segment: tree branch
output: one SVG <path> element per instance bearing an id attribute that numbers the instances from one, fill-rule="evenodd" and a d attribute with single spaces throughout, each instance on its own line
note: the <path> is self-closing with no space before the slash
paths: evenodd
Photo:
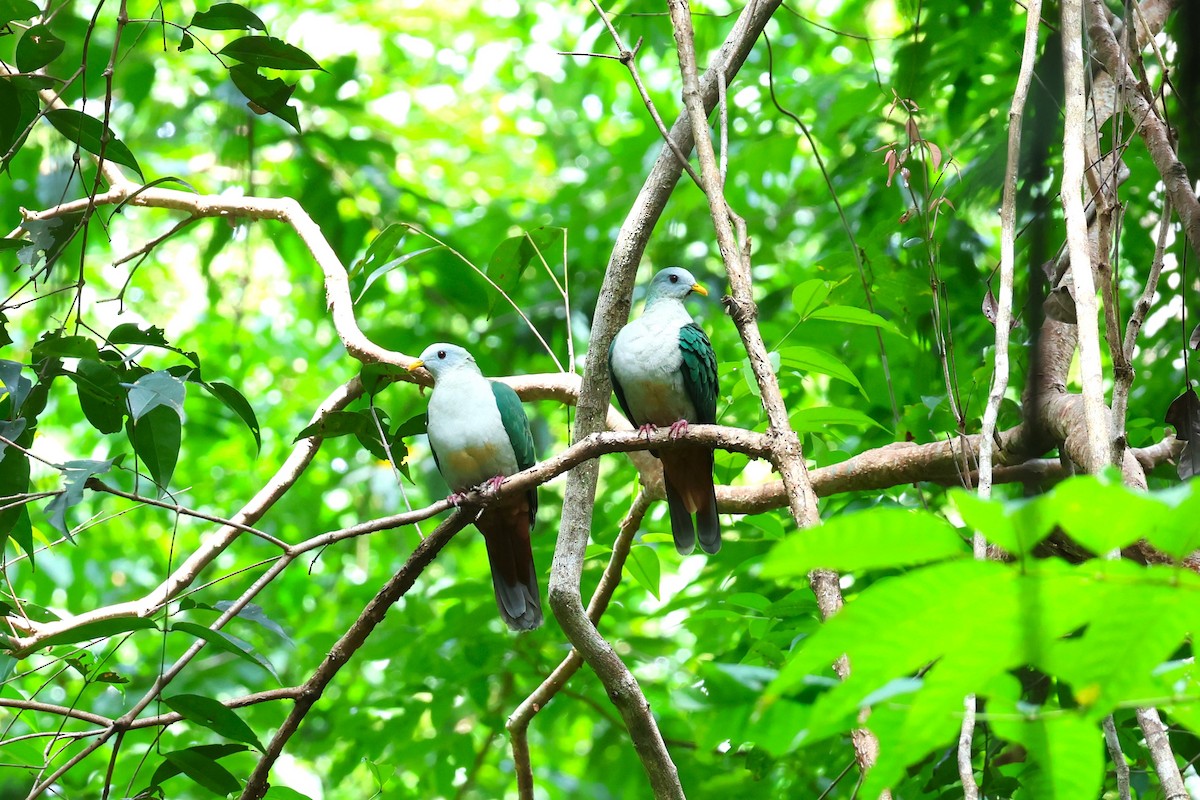
<path id="1" fill-rule="evenodd" d="M 682 789 L 643 695 L 631 673 L 588 619 L 581 602 L 580 587 L 584 556 L 592 519 L 599 466 L 593 462 L 572 471 L 567 484 L 548 593 L 549 604 L 568 639 L 597 674 L 622 714 L 657 797 L 682 797 Z M 664 146 L 621 228 L 605 272 L 591 328 L 591 339 L 579 400 L 574 437 L 577 441 L 600 430 L 608 410 L 611 387 L 607 371 L 607 350 L 615 334 L 627 319 L 635 274 L 650 235 L 681 174 L 680 163 L 670 148 Z M 714 106 L 717 93 L 716 74 L 723 73 L 728 85 L 742 64 L 765 25 L 779 4 L 777 0 L 749 4 L 742 12 L 722 47 L 715 53 L 704 80 L 704 103 L 708 109 Z M 672 125 L 671 136 L 682 153 L 690 152 L 692 145 L 691 125 L 685 114 Z"/>
<path id="2" fill-rule="evenodd" d="M 278 758 L 287 742 L 299 727 L 304 718 L 328 685 L 384 618 L 389 608 L 411 588 L 417 578 L 451 538 L 470 521 L 470 514 L 460 511 L 451 516 L 421 542 L 398 572 L 381 588 L 363 610 L 356 621 L 336 643 L 311 677 L 301 686 L 293 708 L 268 745 L 266 751 L 251 774 L 241 796 L 242 800 L 259 800 L 266 793 L 270 769 Z"/>

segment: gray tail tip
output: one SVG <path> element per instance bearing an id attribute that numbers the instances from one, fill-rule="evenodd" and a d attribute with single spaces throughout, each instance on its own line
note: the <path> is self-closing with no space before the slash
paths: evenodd
<path id="1" fill-rule="evenodd" d="M 511 631 L 519 633 L 535 630 L 543 624 L 544 619 L 540 601 L 528 597 L 523 611 L 518 615 L 513 615 L 501 604 L 500 609 L 500 616 Z"/>

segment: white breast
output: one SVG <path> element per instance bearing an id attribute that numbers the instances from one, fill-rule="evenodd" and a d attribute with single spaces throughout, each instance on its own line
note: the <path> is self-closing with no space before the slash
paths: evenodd
<path id="1" fill-rule="evenodd" d="M 660 303 L 618 332 L 612 354 L 611 368 L 638 423 L 651 423 L 662 426 L 671 424 L 681 419 L 696 420 L 696 411 L 686 392 L 681 371 L 682 355 L 678 342 L 680 328 L 692 321 L 681 303 Z"/>
<path id="2" fill-rule="evenodd" d="M 452 491 L 461 491 L 477 485 L 498 474 L 511 475 L 519 471 L 514 452 L 502 422 L 489 382 L 481 375 L 455 370 L 439 380 L 430 397 L 428 433 L 429 442 L 437 456 L 442 474 Z"/>

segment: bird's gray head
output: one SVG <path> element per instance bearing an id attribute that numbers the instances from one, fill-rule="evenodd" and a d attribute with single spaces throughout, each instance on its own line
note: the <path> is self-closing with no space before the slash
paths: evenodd
<path id="1" fill-rule="evenodd" d="M 655 275 L 650 284 L 647 295 L 647 304 L 651 304 L 657 300 L 667 298 L 682 300 L 693 292 L 706 296 L 708 292 L 689 271 L 681 267 L 673 266 L 662 270 Z"/>
<path id="2" fill-rule="evenodd" d="M 422 366 L 431 373 L 435 381 L 441 376 L 454 369 L 468 365 L 474 366 L 475 362 L 472 356 L 463 348 L 456 345 L 445 343 L 435 343 L 428 346 L 418 357 L 418 361 L 408 367 L 410 372 L 415 370 Z"/>

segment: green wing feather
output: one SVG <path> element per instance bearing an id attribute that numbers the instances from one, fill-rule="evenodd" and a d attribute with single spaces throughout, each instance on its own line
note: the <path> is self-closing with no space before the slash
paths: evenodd
<path id="1" fill-rule="evenodd" d="M 636 427 L 640 424 L 631 412 L 622 388 L 615 374 L 612 369 L 612 357 L 616 342 L 615 335 L 609 347 L 608 369 L 611 383 L 619 405 L 629 422 Z"/>
<path id="2" fill-rule="evenodd" d="M 533 439 L 528 420 L 522 404 L 516 392 L 506 384 L 491 381 L 491 387 L 502 422 L 514 452 L 520 470 L 528 469 L 536 463 Z M 536 488 L 528 491 L 530 510 L 530 520 L 532 524 L 536 515 L 537 505 Z"/>
<path id="3" fill-rule="evenodd" d="M 716 422 L 716 408 L 718 393 L 717 364 L 714 350 L 708 337 L 700 327 L 692 323 L 681 327 L 679 334 L 679 344 L 682 355 L 682 371 L 685 389 L 697 412 L 696 423 L 711 424 Z"/>

